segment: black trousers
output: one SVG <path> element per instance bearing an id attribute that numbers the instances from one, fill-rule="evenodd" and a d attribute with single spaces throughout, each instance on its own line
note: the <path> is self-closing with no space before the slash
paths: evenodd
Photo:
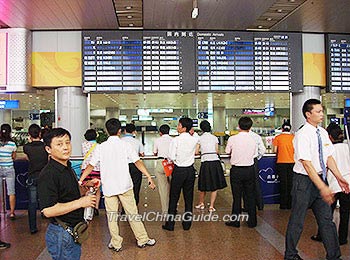
<path id="1" fill-rule="evenodd" d="M 338 234 L 339 238 L 339 243 L 343 244 L 347 243 L 348 232 L 349 226 L 350 204 L 350 194 L 346 194 L 342 192 L 340 192 L 335 194 L 335 202 L 331 205 L 332 211 L 332 216 L 333 214 L 337 204 L 338 199 L 339 201 L 340 206 L 339 211 L 340 215 L 339 220 Z M 321 236 L 319 229 L 318 231 L 318 236 Z"/>
<path id="2" fill-rule="evenodd" d="M 262 210 L 264 206 L 263 197 L 260 183 L 259 172 L 258 161 L 255 157 L 254 161 L 254 165 L 255 181 L 255 198 L 256 206 L 257 206 L 259 210 Z"/>
<path id="3" fill-rule="evenodd" d="M 237 219 L 241 212 L 241 204 L 242 194 L 244 193 L 246 197 L 245 206 L 249 216 L 248 221 L 248 227 L 255 227 L 257 224 L 256 210 L 255 199 L 255 174 L 254 165 L 251 166 L 232 166 L 230 173 L 230 180 L 231 188 L 233 199 L 232 209 L 232 213 L 235 217 L 231 219 L 233 219 L 237 226 L 239 225 L 239 219 Z"/>
<path id="4" fill-rule="evenodd" d="M 297 245 L 303 230 L 304 222 L 308 209 L 311 208 L 316 218 L 322 240 L 327 253 L 326 259 L 333 260 L 340 259 L 341 254 L 338 240 L 336 227 L 333 221 L 333 217 L 331 207 L 325 202 L 323 200 L 318 189 L 310 179 L 308 176 L 294 173 L 293 177 L 292 198 L 292 207 L 286 233 L 285 260 L 292 259 L 298 254 Z"/>
<path id="5" fill-rule="evenodd" d="M 177 212 L 177 205 L 182 189 L 185 205 L 185 211 L 182 224 L 184 229 L 187 230 L 191 227 L 192 221 L 193 197 L 195 177 L 195 170 L 193 166 L 185 167 L 179 167 L 175 165 L 172 175 L 170 190 L 168 217 L 166 224 L 166 226 L 170 228 L 174 228 L 175 223 L 174 219 Z"/>
<path id="6" fill-rule="evenodd" d="M 139 202 L 139 196 L 142 180 L 142 172 L 136 167 L 134 163 L 129 163 L 129 169 L 133 184 L 133 188 L 134 196 L 136 203 L 137 206 Z"/>
<path id="7" fill-rule="evenodd" d="M 293 179 L 293 171 L 294 163 L 277 163 L 276 166 L 277 174 L 279 175 L 280 181 L 280 209 L 291 209 L 292 199 L 291 194 Z"/>

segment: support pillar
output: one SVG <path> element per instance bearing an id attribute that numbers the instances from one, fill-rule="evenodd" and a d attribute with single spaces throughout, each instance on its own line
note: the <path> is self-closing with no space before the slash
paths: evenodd
<path id="1" fill-rule="evenodd" d="M 66 129 L 70 132 L 72 141 L 72 156 L 81 156 L 81 143 L 85 140 L 84 135 L 85 131 L 89 128 L 89 108 L 87 95 L 83 93 L 81 87 L 64 87 L 56 89 L 55 93 L 56 103 L 55 101 L 56 106 L 55 111 L 56 118 L 55 122 L 57 127 L 61 127 Z"/>
<path id="2" fill-rule="evenodd" d="M 319 99 L 320 99 L 320 87 L 312 86 L 304 86 L 303 91 L 304 92 L 298 93 L 292 93 L 291 98 L 290 118 L 291 118 L 292 131 L 296 132 L 305 122 L 305 119 L 302 112 L 302 107 L 305 101 L 312 98 Z"/>

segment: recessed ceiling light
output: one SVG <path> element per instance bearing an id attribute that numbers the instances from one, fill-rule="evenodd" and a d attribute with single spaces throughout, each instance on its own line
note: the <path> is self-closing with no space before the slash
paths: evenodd
<path id="1" fill-rule="evenodd" d="M 269 17 L 265 19 L 268 21 L 271 21 L 272 19 L 273 18 Z"/>
<path id="2" fill-rule="evenodd" d="M 258 25 L 259 30 L 260 29 L 264 27 L 262 25 Z"/>
<path id="3" fill-rule="evenodd" d="M 129 19 L 133 18 L 133 16 L 131 15 L 127 15 L 128 20 Z"/>
<path id="4" fill-rule="evenodd" d="M 128 10 L 132 9 L 132 6 L 126 6 L 125 9 Z"/>
<path id="5" fill-rule="evenodd" d="M 284 10 L 280 9 L 275 10 L 279 13 L 280 13 Z"/>
<path id="6" fill-rule="evenodd" d="M 130 23 L 129 26 L 132 27 L 135 25 L 132 23 Z"/>

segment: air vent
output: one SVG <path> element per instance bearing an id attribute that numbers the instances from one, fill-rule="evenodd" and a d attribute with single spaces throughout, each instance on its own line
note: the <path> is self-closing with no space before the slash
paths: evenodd
<path id="1" fill-rule="evenodd" d="M 143 26 L 143 1 L 141 0 L 112 0 L 114 5 L 117 18 L 120 30 L 121 29 L 122 29 L 129 28 L 127 29 L 142 28 Z"/>
<path id="2" fill-rule="evenodd" d="M 286 18 L 303 5 L 307 0 L 277 0 L 269 9 L 258 18 L 254 24 L 247 29 L 248 30 L 261 30 L 268 31 L 274 26 Z"/>

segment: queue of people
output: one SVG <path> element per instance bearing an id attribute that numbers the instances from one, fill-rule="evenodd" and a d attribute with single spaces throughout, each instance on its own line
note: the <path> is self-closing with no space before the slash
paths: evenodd
<path id="1" fill-rule="evenodd" d="M 138 156 L 144 156 L 143 146 L 135 139 L 136 131 L 134 124 L 127 124 L 125 136 L 121 138 L 122 131 L 120 120 L 112 118 L 105 123 L 109 138 L 101 144 L 96 144 L 96 130 L 88 129 L 85 134 L 86 141 L 82 145 L 84 160 L 82 166 L 82 172 L 79 181 L 73 171 L 69 160 L 71 153 L 71 137 L 69 132 L 62 128 L 52 129 L 42 138 L 39 125 L 30 125 L 29 130 L 30 142 L 23 148 L 29 162 L 28 189 L 29 198 L 28 215 L 30 233 L 35 234 L 38 230 L 36 224 L 36 210 L 39 197 L 41 213 L 50 221 L 46 233 L 46 244 L 49 252 L 53 259 L 80 259 L 81 245 L 75 241 L 71 233 L 80 222 L 84 222 L 84 208 L 94 207 L 94 215 L 98 215 L 98 206 L 101 195 L 99 186 L 102 185 L 107 217 L 117 214 L 122 206 L 127 215 L 137 215 L 141 180 L 140 175 L 146 175 L 150 190 L 156 187 L 149 172 Z M 273 142 L 277 156 L 276 170 L 281 182 L 281 198 L 280 209 L 292 209 L 286 233 L 285 259 L 301 259 L 296 248 L 302 231 L 304 218 L 308 207 L 312 208 L 319 226 L 319 232 L 313 239 L 324 243 L 328 259 L 340 259 L 341 255 L 339 245 L 347 243 L 349 216 L 349 184 L 350 176 L 349 155 L 340 127 L 332 125 L 325 130 L 319 126 L 323 119 L 323 112 L 321 102 L 315 99 L 305 101 L 302 111 L 306 122 L 294 136 L 289 122 L 284 122 L 281 134 L 275 137 Z M 162 125 L 159 129 L 160 137 L 154 142 L 153 153 L 157 156 L 156 175 L 162 210 L 167 218 L 162 228 L 168 231 L 174 231 L 178 203 L 182 190 L 185 207 L 181 220 L 183 229 L 190 230 L 192 224 L 195 175 L 194 161 L 196 153 L 202 156 L 198 179 L 199 200 L 194 209 L 205 210 L 205 194 L 210 191 L 209 215 L 216 211 L 214 204 L 219 190 L 227 186 L 224 174 L 218 153 L 218 139 L 212 135 L 210 123 L 204 119 L 199 126 L 203 132 L 202 136 L 193 137 L 193 121 L 189 118 L 184 117 L 179 120 L 177 128 L 179 136 L 173 138 L 169 136 L 170 126 Z M 248 117 L 241 117 L 238 122 L 239 134 L 229 137 L 225 150 L 230 157 L 230 182 L 233 200 L 232 207 L 232 215 L 240 215 L 242 211 L 242 199 L 248 215 L 247 226 L 252 229 L 258 225 L 256 209 L 263 210 L 263 205 L 257 163 L 265 151 L 262 141 L 250 131 L 254 121 Z M 16 153 L 16 146 L 11 138 L 11 128 L 6 124 L 1 126 L 0 142 L 0 173 L 6 178 L 10 200 L 10 218 L 15 219 L 13 198 L 15 198 L 13 161 Z M 154 246 L 157 240 L 150 238 L 141 220 L 131 218 L 129 222 L 136 239 L 138 247 Z M 122 250 L 123 239 L 120 235 L 118 221 L 107 221 L 111 238 L 107 247 L 116 252 Z M 332 216 L 335 207 L 333 194 L 340 202 L 340 217 L 339 238 Z M 164 158 L 170 160 L 175 164 L 171 177 L 166 177 L 161 162 Z M 88 186 L 96 186 L 97 195 L 85 196 Z M 241 223 L 238 219 L 224 223 L 231 227 L 240 227 Z M 7 248 L 11 245 L 0 240 L 0 248 Z"/>

